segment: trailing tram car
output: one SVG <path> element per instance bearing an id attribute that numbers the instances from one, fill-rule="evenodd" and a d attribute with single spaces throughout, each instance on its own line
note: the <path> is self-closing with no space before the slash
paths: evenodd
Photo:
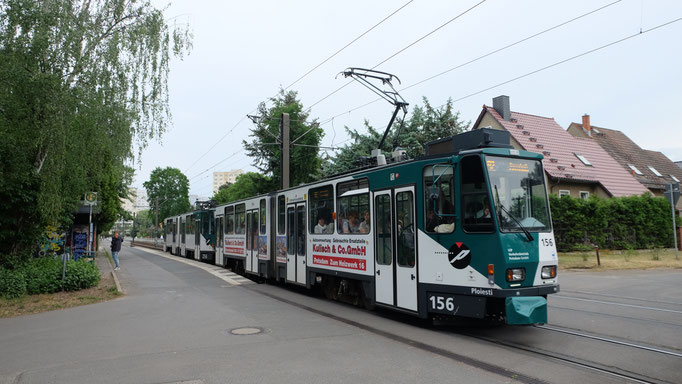
<path id="1" fill-rule="evenodd" d="M 547 319 L 547 295 L 558 292 L 557 258 L 541 155 L 511 148 L 508 132 L 483 128 L 427 144 L 427 156 L 403 162 L 401 151 L 394 151 L 392 162 L 385 164 L 381 156 L 376 157 L 378 165 L 325 180 L 230 203 L 215 208 L 215 227 L 220 229 L 215 263 L 245 273 L 309 288 L 319 287 L 328 298 L 374 307 L 379 306 L 425 318 L 456 316 L 493 320 L 513 324 L 545 323 Z"/>
<path id="2" fill-rule="evenodd" d="M 172 216 L 174 217 L 169 217 L 164 220 L 164 251 L 172 254 L 176 254 L 176 250 L 178 246 L 179 238 L 179 216 Z"/>
<path id="3" fill-rule="evenodd" d="M 214 208 L 203 208 L 165 219 L 164 223 L 165 229 L 164 250 L 172 254 L 181 256 L 210 263 L 215 263 L 216 231 L 214 227 Z"/>
<path id="4" fill-rule="evenodd" d="M 271 202 L 272 196 L 263 195 L 234 202 L 216 207 L 216 219 L 215 228 L 222 228 L 222 234 L 218 235 L 218 242 L 222 245 L 222 249 L 216 252 L 216 264 L 230 268 L 237 272 L 250 274 L 268 278 L 275 276 L 273 269 L 272 247 L 270 243 L 272 236 L 271 220 L 273 216 Z"/>

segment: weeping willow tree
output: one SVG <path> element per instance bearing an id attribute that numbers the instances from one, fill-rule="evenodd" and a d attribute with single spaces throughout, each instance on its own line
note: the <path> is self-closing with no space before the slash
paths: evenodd
<path id="1" fill-rule="evenodd" d="M 31 247 L 40 229 L 47 225 L 68 225 L 79 202 L 86 191 L 98 191 L 101 211 L 96 220 L 102 230 L 113 224 L 120 212 L 120 197 L 125 194 L 132 177 L 131 160 L 153 139 L 159 139 L 171 122 L 167 85 L 170 58 L 182 58 L 191 48 L 191 36 L 187 27 L 172 25 L 164 19 L 163 10 L 154 8 L 148 1 L 128 0 L 0 0 L 0 137 L 0 202 L 0 255 L 12 253 Z"/>

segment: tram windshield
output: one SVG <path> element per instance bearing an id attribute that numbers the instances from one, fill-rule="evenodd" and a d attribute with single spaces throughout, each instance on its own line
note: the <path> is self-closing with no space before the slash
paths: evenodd
<path id="1" fill-rule="evenodd" d="M 516 232 L 525 230 L 542 231 L 549 231 L 551 226 L 549 217 L 548 203 L 542 165 L 539 160 L 535 160 L 486 156 L 486 164 L 492 193 L 501 231 L 506 232 Z"/>

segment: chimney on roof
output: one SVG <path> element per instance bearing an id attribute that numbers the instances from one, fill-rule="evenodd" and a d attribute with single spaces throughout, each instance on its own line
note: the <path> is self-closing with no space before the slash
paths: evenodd
<path id="1" fill-rule="evenodd" d="M 584 130 L 588 135 L 589 136 L 591 136 L 591 132 L 590 117 L 588 114 L 584 114 L 582 117 L 582 126 Z"/>
<path id="2" fill-rule="evenodd" d="M 508 121 L 510 120 L 511 116 L 509 97 L 505 95 L 500 95 L 500 96 L 493 98 L 493 108 L 502 116 L 503 120 Z"/>

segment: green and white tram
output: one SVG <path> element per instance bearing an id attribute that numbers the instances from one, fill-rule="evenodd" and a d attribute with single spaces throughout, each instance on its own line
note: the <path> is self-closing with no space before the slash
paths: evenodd
<path id="1" fill-rule="evenodd" d="M 395 152 L 395 161 L 321 181 L 231 203 L 215 208 L 215 227 L 222 231 L 217 240 L 220 245 L 215 262 L 242 272 L 309 288 L 320 287 L 328 298 L 374 306 L 380 306 L 426 318 L 433 316 L 457 316 L 492 319 L 510 324 L 546 323 L 547 319 L 547 295 L 559 291 L 557 276 L 557 254 L 553 234 L 541 155 L 511 148 L 507 132 L 482 129 L 427 144 L 427 157 L 400 162 L 401 153 Z"/>

